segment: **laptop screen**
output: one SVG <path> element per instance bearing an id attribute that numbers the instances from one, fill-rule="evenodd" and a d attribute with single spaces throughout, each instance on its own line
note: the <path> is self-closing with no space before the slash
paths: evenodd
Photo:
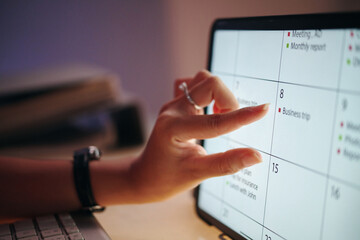
<path id="1" fill-rule="evenodd" d="M 253 106 L 265 103 L 270 103 L 269 111 L 263 119 L 217 138 L 204 140 L 202 144 L 209 154 L 226 151 L 230 149 L 247 147 L 256 149 L 262 154 L 263 162 L 254 166 L 244 169 L 233 175 L 214 178 L 204 181 L 199 188 L 197 203 L 198 212 L 203 219 L 215 225 L 234 238 L 271 240 L 282 239 L 360 239 L 360 35 L 359 14 L 345 15 L 327 15 L 219 20 L 214 25 L 211 38 L 209 70 L 223 81 L 236 97 L 241 107 Z M 212 104 L 207 109 L 207 114 L 212 114 Z"/>

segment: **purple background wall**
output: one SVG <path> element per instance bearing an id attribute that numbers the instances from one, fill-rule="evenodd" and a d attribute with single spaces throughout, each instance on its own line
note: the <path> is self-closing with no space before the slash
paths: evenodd
<path id="1" fill-rule="evenodd" d="M 209 30 L 212 23 L 218 17 L 234 17 L 325 12 L 360 10 L 360 0 L 354 0 L 234 0 L 114 0 L 48 0 L 20 0 L 16 1 L 4 0 L 0 2 L 0 73 L 24 70 L 47 65 L 52 65 L 70 62 L 83 62 L 95 64 L 113 70 L 121 77 L 123 88 L 137 96 L 144 104 L 150 118 L 154 118 L 162 104 L 172 98 L 173 80 L 177 77 L 183 77 L 195 74 L 196 71 L 206 66 Z"/>
<path id="2" fill-rule="evenodd" d="M 170 89 L 172 84 L 169 78 L 168 64 L 166 51 L 167 47 L 164 26 L 164 10 L 161 1 L 132 0 L 128 1 L 124 0 L 120 1 L 111 0 L 103 1 L 75 1 L 71 0 L 55 1 L 0 1 L 0 73 L 19 71 L 36 67 L 71 62 L 80 62 L 91 63 L 111 69 L 120 75 L 123 86 L 126 90 L 140 96 L 142 101 L 150 103 L 147 107 L 151 112 L 156 112 L 160 105 L 171 97 L 171 91 L 165 93 L 164 89 Z"/>

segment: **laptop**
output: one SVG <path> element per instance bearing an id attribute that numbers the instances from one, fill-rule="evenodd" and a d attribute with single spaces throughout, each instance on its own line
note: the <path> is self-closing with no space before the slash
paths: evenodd
<path id="1" fill-rule="evenodd" d="M 254 148 L 262 154 L 263 162 L 254 166 L 244 169 L 233 175 L 213 178 L 202 182 L 197 190 L 196 210 L 199 216 L 208 223 L 217 227 L 233 239 L 282 240 L 311 239 L 360 239 L 360 12 L 349 13 L 260 17 L 217 20 L 213 25 L 211 33 L 208 68 L 213 74 L 218 75 L 236 97 L 241 107 L 270 103 L 268 114 L 261 120 L 230 133 L 216 138 L 203 140 L 202 145 L 209 154 L 226 151 L 235 148 Z M 213 114 L 212 104 L 206 110 L 207 114 Z"/>
<path id="2" fill-rule="evenodd" d="M 17 239 L 26 240 L 100 240 L 110 240 L 110 237 L 105 232 L 101 226 L 90 211 L 79 211 L 78 212 L 49 215 L 41 216 L 30 219 L 21 220 L 12 224 L 0 224 L 0 240 L 13 240 Z"/>

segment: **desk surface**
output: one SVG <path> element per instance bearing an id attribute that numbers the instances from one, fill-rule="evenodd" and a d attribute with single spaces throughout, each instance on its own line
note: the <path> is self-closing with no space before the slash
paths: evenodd
<path id="1" fill-rule="evenodd" d="M 102 213 L 96 213 L 96 217 L 113 240 L 122 239 L 156 240 L 163 239 L 212 240 L 219 239 L 218 237 L 221 232 L 217 229 L 208 225 L 198 218 L 195 211 L 194 204 L 194 199 L 191 192 L 189 191 L 163 202 L 137 205 L 122 205 L 109 207 Z"/>

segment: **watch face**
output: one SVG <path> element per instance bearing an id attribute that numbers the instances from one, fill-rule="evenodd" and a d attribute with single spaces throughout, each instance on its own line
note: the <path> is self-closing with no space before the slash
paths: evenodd
<path id="1" fill-rule="evenodd" d="M 90 160 L 99 160 L 101 156 L 101 151 L 95 146 L 89 146 L 88 149 L 89 156 Z"/>
<path id="2" fill-rule="evenodd" d="M 90 147 L 83 148 L 75 151 L 74 154 L 74 158 L 85 155 L 88 157 L 88 160 L 99 160 L 101 156 L 101 152 L 97 147 L 93 146 L 88 146 Z"/>

